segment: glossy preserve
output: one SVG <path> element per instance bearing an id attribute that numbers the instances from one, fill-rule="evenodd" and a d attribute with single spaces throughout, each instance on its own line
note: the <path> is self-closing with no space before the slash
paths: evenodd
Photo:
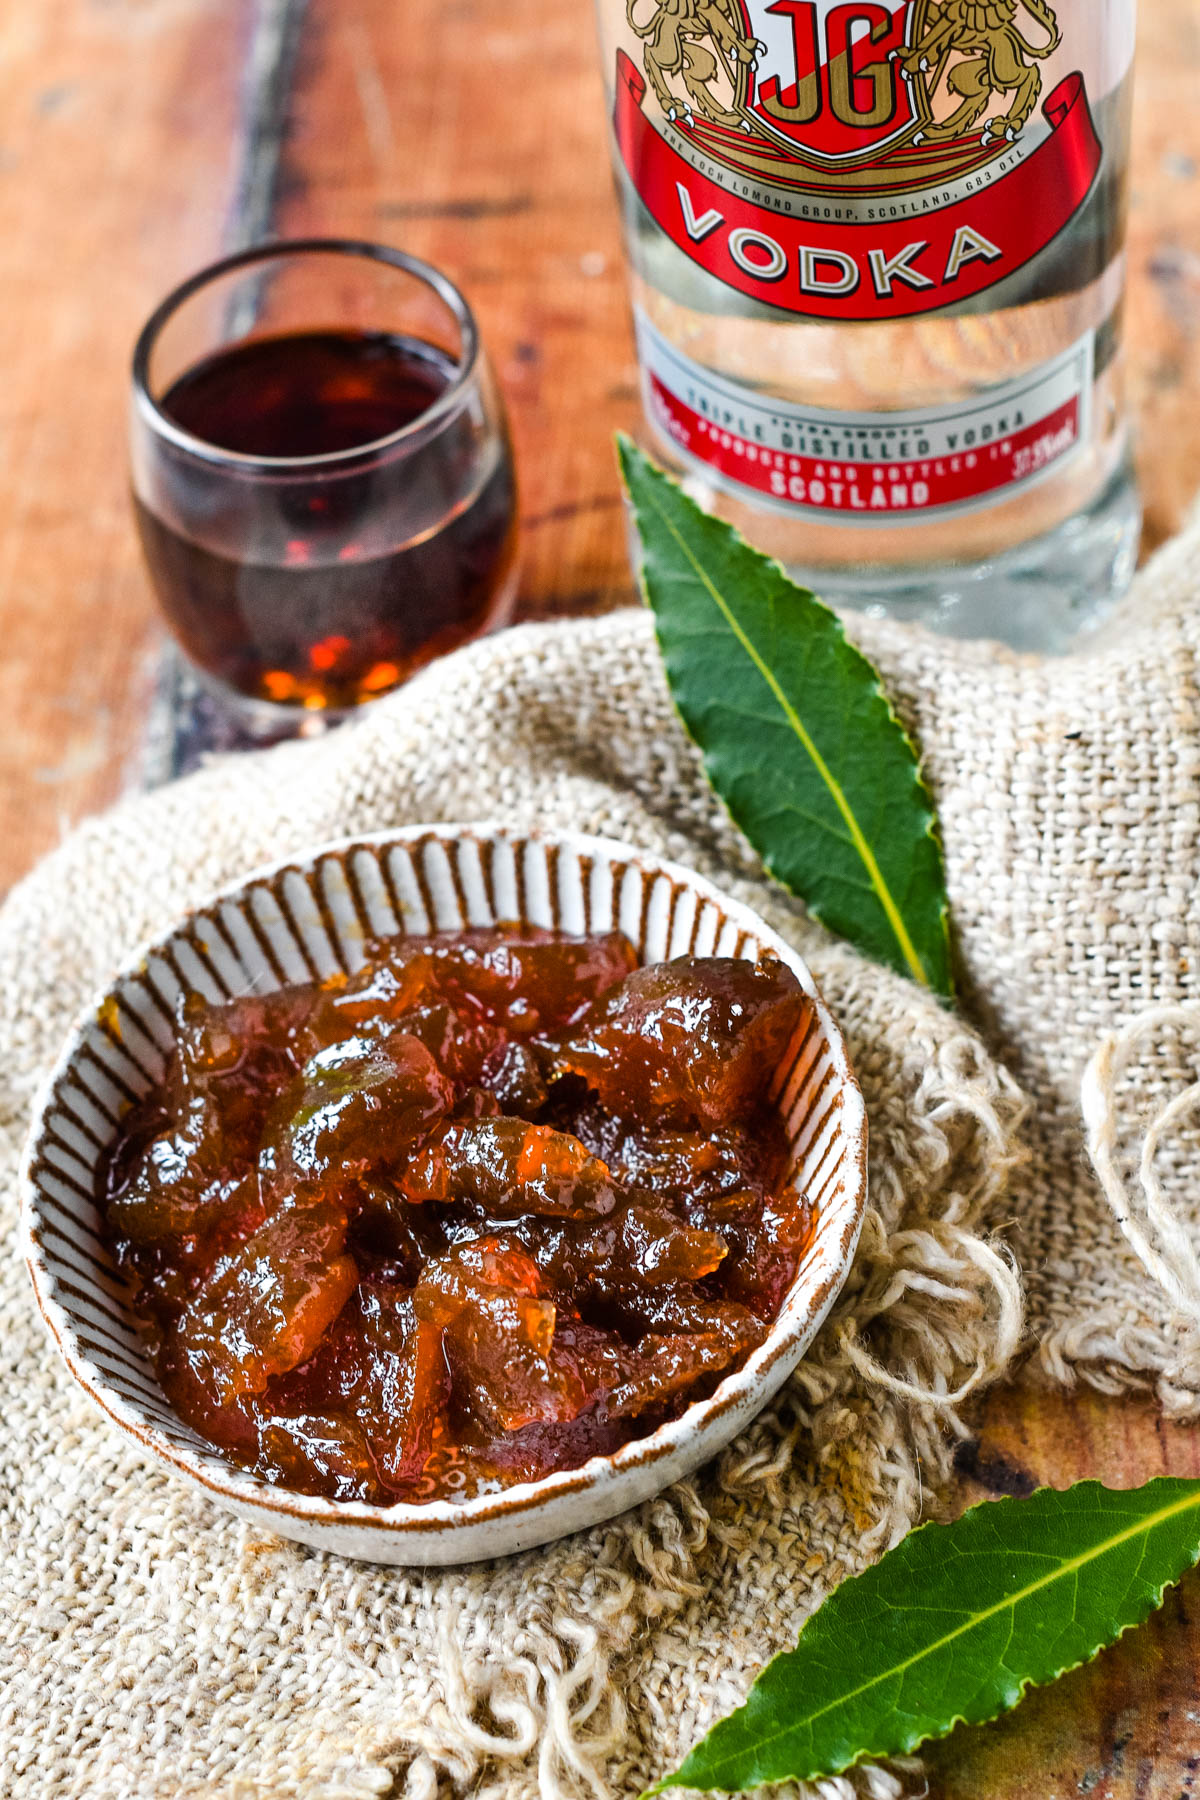
<path id="1" fill-rule="evenodd" d="M 795 1275 L 809 1221 L 805 1201 L 783 1183 L 787 1148 L 766 1088 L 809 1004 L 782 963 L 686 958 L 642 970 L 620 933 L 585 938 L 515 927 L 377 943 L 360 973 L 211 1007 L 194 996 L 182 1002 L 178 1046 L 164 1089 L 132 1114 L 106 1174 L 106 1223 L 173 1406 L 205 1438 L 266 1479 L 296 1490 L 381 1503 L 463 1497 L 579 1464 L 648 1432 L 706 1393 L 763 1340 Z"/>

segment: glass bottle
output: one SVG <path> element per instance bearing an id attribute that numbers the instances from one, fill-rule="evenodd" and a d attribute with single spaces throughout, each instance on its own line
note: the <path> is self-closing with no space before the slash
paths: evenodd
<path id="1" fill-rule="evenodd" d="M 1132 577 L 1140 525 L 1123 396 L 1121 326 L 1135 0 L 625 0 L 599 0 L 602 52 L 612 105 L 614 158 L 623 209 L 649 447 L 684 476 L 690 491 L 829 600 L 1034 649 L 1059 651 L 1106 613 Z"/>

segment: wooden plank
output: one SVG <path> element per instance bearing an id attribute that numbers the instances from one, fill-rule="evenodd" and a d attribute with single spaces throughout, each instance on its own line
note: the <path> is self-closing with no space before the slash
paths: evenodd
<path id="1" fill-rule="evenodd" d="M 1142 0 L 1133 129 L 1127 317 L 1129 387 L 1146 518 L 1145 549 L 1151 549 L 1181 528 L 1200 483 L 1200 265 L 1196 235 L 1200 212 L 1200 118 L 1193 100 L 1200 87 L 1200 16 L 1191 0 Z M 984 1727 L 962 1728 L 928 1753 L 930 1800 L 1074 1800 L 1190 1800 L 1200 1783 L 1200 1576 L 1187 1576 L 1159 1615 L 1087 1667 L 1026 1698 L 1009 1718 Z M 1151 1401 L 1008 1387 L 987 1397 L 977 1416 L 978 1437 L 966 1455 L 961 1503 L 1041 1482 L 1059 1486 L 1096 1476 L 1115 1486 L 1135 1485 L 1160 1473 L 1200 1475 L 1200 1432 L 1166 1423 Z"/>
<path id="2" fill-rule="evenodd" d="M 0 888 L 21 871 L 72 821 L 112 796 L 138 737 L 158 635 L 132 532 L 123 476 L 126 363 L 134 332 L 148 308 L 173 281 L 271 218 L 280 233 L 329 230 L 399 241 L 454 273 L 474 302 L 511 406 L 524 489 L 524 610 L 529 617 L 607 608 L 631 595 L 610 447 L 611 431 L 636 417 L 636 387 L 590 9 L 585 0 L 462 0 L 453 8 L 418 0 L 205 0 L 37 0 L 0 18 L 0 257 L 6 322 L 6 381 L 0 389 L 0 707 Z M 1200 466 L 1200 274 L 1194 230 L 1200 206 L 1200 21 L 1193 0 L 1145 0 L 1142 10 L 1130 239 L 1129 364 L 1151 543 L 1179 527 Z M 935 1796 L 1174 1798 L 1195 1789 L 1200 1741 L 1194 1670 L 1200 1665 L 1200 1585 L 1193 1577 L 1155 1623 L 997 1725 L 959 1734 L 931 1753 Z M 980 1412 L 978 1444 L 965 1454 L 964 1497 L 1037 1478 L 1060 1484 L 1086 1473 L 1129 1484 L 1163 1468 L 1200 1472 L 1199 1436 L 1163 1425 L 1149 1404 L 1004 1391 Z"/>
<path id="3" fill-rule="evenodd" d="M 457 273 L 475 302 L 510 402 L 523 484 L 525 615 L 604 609 L 631 597 L 611 454 L 611 432 L 637 416 L 635 378 L 591 16 L 576 0 L 514 0 L 502 10 L 474 0 L 451 9 L 411 0 L 401 19 L 386 0 L 226 0 L 42 1 L 37 8 L 12 8 L 0 29 L 0 262 L 4 275 L 9 379 L 0 398 L 0 463 L 8 503 L 0 517 L 0 697 L 7 723 L 0 745 L 0 892 L 75 819 L 112 797 L 137 743 L 158 635 L 126 504 L 123 462 L 125 364 L 132 336 L 147 308 L 176 277 L 274 216 L 277 230 L 363 231 L 405 243 Z M 1143 8 L 1130 243 L 1130 384 L 1138 414 L 1149 541 L 1158 541 L 1181 521 L 1199 467 L 1200 273 L 1188 223 L 1196 215 L 1200 125 L 1190 101 L 1200 70 L 1199 26 L 1190 0 L 1163 0 Z M 290 124 L 278 206 L 273 162 L 285 118 Z M 288 110 L 288 64 L 298 41 L 300 56 Z M 96 145 L 104 146 L 104 182 L 95 180 Z M 256 18 L 260 69 L 249 58 Z"/>
<path id="4" fill-rule="evenodd" d="M 220 247 L 232 191 L 239 84 L 250 14 L 246 0 L 110 0 L 37 0 L 37 4 L 5 7 L 0 22 L 0 292 L 3 296 L 4 376 L 0 393 L 0 891 L 52 844 L 68 825 L 112 798 L 140 738 L 159 633 L 131 526 L 125 454 L 128 365 L 134 336 L 149 308 L 173 282 Z"/>
<path id="5" fill-rule="evenodd" d="M 1030 1695 L 1007 1718 L 982 1727 L 961 1727 L 941 1744 L 927 1748 L 931 1800 L 1076 1800 L 1185 1800 L 1197 1791 L 1200 1752 L 1200 1573 L 1186 1576 L 1160 1613 L 1087 1666 Z M 1041 1389 L 1006 1389 L 988 1396 L 977 1417 L 978 1436 L 960 1452 L 961 1503 L 1094 1477 L 1123 1488 L 1162 1474 L 1200 1476 L 1200 1432 L 1167 1423 L 1149 1399 L 1113 1400 L 1084 1390 L 1070 1396 Z"/>
<path id="6" fill-rule="evenodd" d="M 1200 202 L 1200 17 L 1195 0 L 1141 0 L 1133 127 L 1126 335 L 1128 348 L 1129 394 L 1136 431 L 1137 460 L 1145 507 L 1144 553 L 1153 549 L 1180 529 L 1200 487 Z"/>
<path id="7" fill-rule="evenodd" d="M 442 267 L 460 283 L 475 309 L 510 407 L 522 490 L 523 552 L 521 611 L 525 617 L 603 610 L 633 598 L 612 452 L 612 434 L 637 416 L 636 373 L 608 160 L 603 96 L 592 14 L 586 0 L 464 0 L 452 8 L 415 0 L 400 17 L 392 0 L 310 0 L 276 215 L 281 235 L 334 231 L 395 242 Z"/>
<path id="8" fill-rule="evenodd" d="M 447 10 L 423 0 L 407 9 L 403 29 L 389 0 L 310 0 L 278 221 L 283 231 L 358 230 L 404 244 L 456 274 L 476 305 L 509 398 L 525 490 L 526 555 L 522 606 L 528 616 L 603 608 L 630 595 L 609 441 L 613 430 L 636 420 L 637 398 L 616 216 L 608 175 L 606 125 L 590 9 L 576 0 L 511 0 L 503 9 L 475 0 Z M 1158 0 L 1141 8 L 1129 248 L 1129 389 L 1139 427 L 1138 462 L 1145 493 L 1148 548 L 1179 528 L 1196 487 L 1200 460 L 1200 269 L 1193 226 L 1200 203 L 1200 124 L 1192 101 L 1200 78 L 1200 20 L 1192 0 Z"/>

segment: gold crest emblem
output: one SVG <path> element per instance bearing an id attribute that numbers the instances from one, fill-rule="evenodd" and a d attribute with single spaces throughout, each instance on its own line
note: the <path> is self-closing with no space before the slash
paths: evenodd
<path id="1" fill-rule="evenodd" d="M 894 192 L 956 179 L 985 163 L 1018 138 L 1033 114 L 1042 90 L 1041 63 L 1058 49 L 1061 38 L 1050 0 L 908 0 L 908 4 L 847 6 L 832 0 L 651 0 L 626 0 L 628 26 L 639 41 L 646 82 L 667 122 L 689 132 L 705 153 L 740 173 L 785 187 Z"/>
<path id="2" fill-rule="evenodd" d="M 994 97 L 1012 97 L 1008 110 L 987 120 L 979 141 L 1013 141 L 1030 118 L 1042 89 L 1041 75 L 1037 63 L 1051 55 L 1062 43 L 1055 14 L 1044 0 L 943 0 L 927 20 L 924 32 L 915 45 L 903 45 L 899 53 L 900 66 L 909 81 L 923 78 L 931 101 L 943 82 L 959 103 L 949 116 L 920 128 L 913 141 L 941 142 L 972 133 Z M 1017 24 L 1020 3 L 1046 34 L 1046 42 L 1038 46 L 1027 39 Z"/>

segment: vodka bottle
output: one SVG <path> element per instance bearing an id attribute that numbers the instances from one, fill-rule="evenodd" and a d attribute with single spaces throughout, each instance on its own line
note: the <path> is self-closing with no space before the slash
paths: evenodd
<path id="1" fill-rule="evenodd" d="M 598 0 L 650 447 L 684 475 L 689 490 L 828 599 L 1032 649 L 1059 650 L 1102 617 L 1132 576 L 1140 523 L 1122 393 L 1121 312 L 1135 0 Z"/>

